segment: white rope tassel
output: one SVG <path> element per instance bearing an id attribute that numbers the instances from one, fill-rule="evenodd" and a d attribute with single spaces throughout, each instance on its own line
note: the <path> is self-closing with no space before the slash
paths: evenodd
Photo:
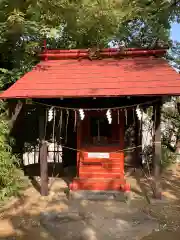
<path id="1" fill-rule="evenodd" d="M 142 117 L 142 113 L 140 107 L 139 109 L 139 104 L 136 109 L 136 113 L 139 121 L 141 121 Z"/>
<path id="2" fill-rule="evenodd" d="M 109 124 L 113 123 L 112 122 L 112 118 L 111 111 L 109 108 L 106 113 L 107 119 Z"/>
<path id="3" fill-rule="evenodd" d="M 53 111 L 54 107 L 51 107 L 48 112 L 48 122 L 51 122 L 53 118 Z"/>
<path id="4" fill-rule="evenodd" d="M 81 120 L 83 120 L 85 117 L 84 110 L 83 109 L 79 109 L 79 112 Z"/>

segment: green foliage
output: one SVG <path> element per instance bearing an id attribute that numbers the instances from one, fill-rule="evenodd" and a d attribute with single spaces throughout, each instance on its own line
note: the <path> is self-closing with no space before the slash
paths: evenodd
<path id="1" fill-rule="evenodd" d="M 175 43 L 174 41 L 170 51 L 169 52 L 167 56 L 168 59 L 171 63 L 174 68 L 179 72 L 180 72 L 180 42 L 175 41 Z"/>
<path id="2" fill-rule="evenodd" d="M 172 153 L 176 152 L 178 143 L 180 138 L 180 114 L 179 101 L 179 97 L 173 97 L 170 102 L 163 107 L 162 112 L 162 123 L 164 124 L 165 128 L 162 132 L 162 137 L 163 143 Z"/>
<path id="3" fill-rule="evenodd" d="M 176 162 L 176 155 L 168 148 L 164 146 L 162 148 L 162 168 L 165 169 L 171 165 L 172 164 Z"/>
<path id="4" fill-rule="evenodd" d="M 174 1 L 167 1 L 137 0 L 133 1 L 131 0 L 127 1 L 95 0 L 80 0 L 82 1 L 62 0 L 55 1 L 53 0 L 41 2 L 44 13 L 43 21 L 51 27 L 59 28 L 61 25 L 61 34 L 60 41 L 63 47 L 88 47 L 94 45 L 105 46 L 111 39 L 118 43 L 124 41 L 126 46 L 141 47 L 156 47 L 168 43 L 169 37 L 169 32 L 171 21 L 179 18 L 179 3 Z"/>
<path id="5" fill-rule="evenodd" d="M 17 194 L 23 185 L 22 179 L 22 175 L 18 169 L 19 168 L 17 168 L 19 164 L 18 157 L 12 154 L 12 150 L 9 144 L 10 139 L 9 138 L 9 130 L 7 118 L 6 113 L 7 112 L 2 110 L 4 109 L 5 110 L 6 109 L 5 104 L 4 102 L 0 101 L 0 107 L 1 111 L 0 118 L 0 200 L 4 200 L 3 199 L 12 195 Z"/>

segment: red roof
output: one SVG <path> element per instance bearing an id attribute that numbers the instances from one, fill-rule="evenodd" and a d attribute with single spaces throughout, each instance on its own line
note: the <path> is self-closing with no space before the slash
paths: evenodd
<path id="1" fill-rule="evenodd" d="M 5 99 L 6 98 L 49 98 L 72 97 L 91 97 L 137 95 L 180 95 L 180 75 L 163 59 L 153 55 L 152 52 L 146 51 L 137 51 L 136 54 L 128 54 L 136 51 L 128 50 L 124 55 L 128 55 L 130 57 L 118 58 L 104 58 L 100 60 L 90 60 L 86 58 L 87 52 L 85 52 L 76 50 L 76 55 L 73 51 L 59 51 L 49 51 L 43 55 L 46 59 L 46 61 L 41 61 L 32 71 L 27 73 L 7 90 L 2 93 L 0 97 Z M 75 54 L 77 58 L 77 55 L 83 58 L 75 59 Z M 113 56 L 113 51 L 107 53 Z"/>

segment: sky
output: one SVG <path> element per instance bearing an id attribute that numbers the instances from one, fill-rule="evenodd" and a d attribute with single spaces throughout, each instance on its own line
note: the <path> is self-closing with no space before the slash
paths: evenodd
<path id="1" fill-rule="evenodd" d="M 180 24 L 176 23 L 173 23 L 171 27 L 171 36 L 172 40 L 179 41 L 180 41 Z"/>

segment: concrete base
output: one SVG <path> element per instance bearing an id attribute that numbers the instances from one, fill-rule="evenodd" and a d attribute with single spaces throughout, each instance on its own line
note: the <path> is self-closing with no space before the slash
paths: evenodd
<path id="1" fill-rule="evenodd" d="M 69 198 L 73 199 L 77 199 L 94 200 L 108 200 L 125 201 L 130 200 L 131 196 L 130 197 L 130 192 L 126 193 L 119 191 L 97 191 L 83 190 L 80 190 L 76 191 L 69 191 Z"/>
<path id="2" fill-rule="evenodd" d="M 89 201 L 87 205 L 82 206 L 82 204 L 76 204 L 80 201 L 75 201 L 74 206 L 71 208 L 77 211 L 68 210 L 68 212 L 45 212 L 41 214 L 41 223 L 46 230 L 55 238 L 53 239 L 70 240 L 118 240 L 116 239 L 125 240 L 145 239 L 143 237 L 147 236 L 152 233 L 153 230 L 158 229 L 159 223 L 154 220 L 150 218 L 144 213 L 135 208 L 130 207 L 123 203 L 118 202 L 111 204 L 107 206 L 104 202 L 96 202 L 96 203 Z"/>

